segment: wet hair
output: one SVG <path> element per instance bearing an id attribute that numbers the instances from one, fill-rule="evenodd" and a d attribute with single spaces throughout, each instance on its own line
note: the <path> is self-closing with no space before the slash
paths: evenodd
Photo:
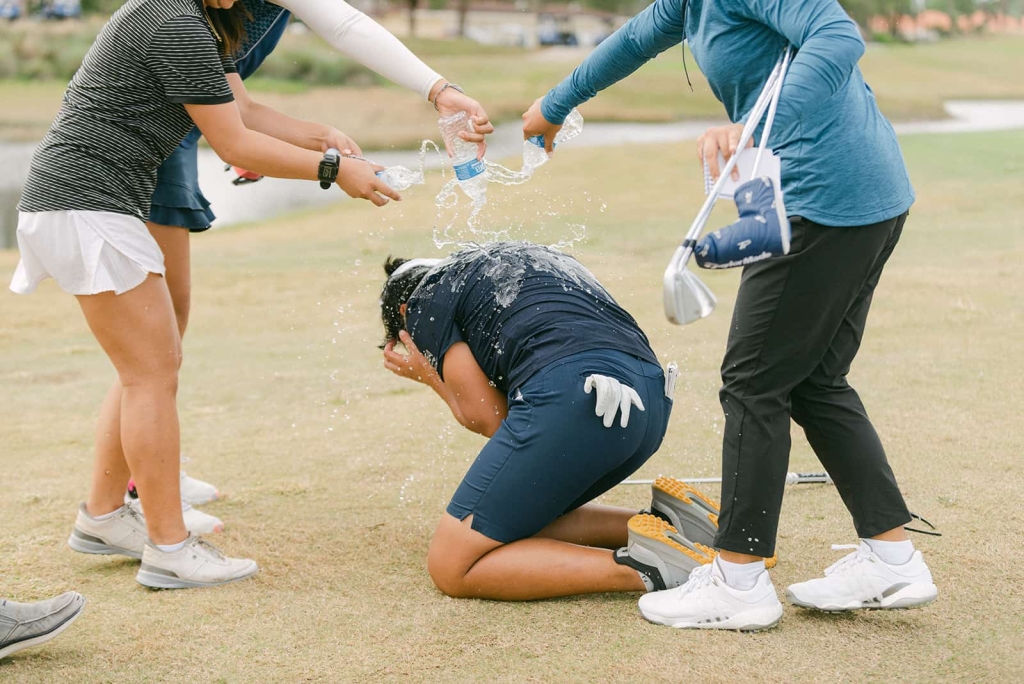
<path id="1" fill-rule="evenodd" d="M 208 17 L 220 40 L 219 48 L 227 55 L 234 56 L 239 50 L 246 37 L 246 30 L 245 26 L 246 20 L 251 20 L 252 16 L 241 0 L 237 0 L 230 9 L 222 9 L 203 6 Z"/>
<path id="2" fill-rule="evenodd" d="M 385 344 L 389 341 L 397 339 L 400 331 L 406 328 L 404 317 L 401 312 L 401 306 L 406 303 L 430 269 L 428 266 L 413 267 L 396 277 L 392 277 L 393 273 L 403 264 L 410 260 L 402 258 L 396 258 L 389 256 L 384 265 L 384 270 L 388 277 L 382 290 L 380 298 L 381 312 L 385 333 Z"/>

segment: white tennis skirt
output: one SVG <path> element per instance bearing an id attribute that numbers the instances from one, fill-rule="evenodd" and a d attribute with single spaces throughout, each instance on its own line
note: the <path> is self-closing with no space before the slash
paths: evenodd
<path id="1" fill-rule="evenodd" d="M 52 277 L 63 290 L 74 295 L 89 295 L 112 291 L 119 295 L 142 284 L 149 273 L 165 275 L 163 253 L 143 222 L 136 217 L 110 212 L 82 211 L 54 211 L 50 212 L 20 212 L 17 232 L 20 260 L 10 285 L 12 292 L 29 295 L 45 278 Z"/>

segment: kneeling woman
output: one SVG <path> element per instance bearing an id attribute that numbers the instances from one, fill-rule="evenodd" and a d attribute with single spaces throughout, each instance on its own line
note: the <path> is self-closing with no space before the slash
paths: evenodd
<path id="1" fill-rule="evenodd" d="M 633 591 L 664 587 L 665 562 L 655 561 L 662 573 L 614 550 L 627 544 L 627 524 L 638 511 L 595 504 L 593 500 L 635 472 L 657 451 L 665 434 L 672 407 L 663 371 L 643 331 L 579 262 L 559 252 L 527 243 L 501 243 L 462 250 L 443 261 L 390 259 L 384 267 L 389 276 L 380 299 L 387 340 L 383 363 L 393 373 L 429 385 L 446 403 L 462 426 L 490 438 L 453 496 L 433 538 L 428 555 L 429 573 L 440 590 L 451 596 L 511 600 L 527 600 L 596 592 Z M 683 562 L 691 567 L 711 559 L 695 556 Z M 400 341 L 410 354 L 394 350 Z M 662 544 L 661 557 L 674 551 Z"/>

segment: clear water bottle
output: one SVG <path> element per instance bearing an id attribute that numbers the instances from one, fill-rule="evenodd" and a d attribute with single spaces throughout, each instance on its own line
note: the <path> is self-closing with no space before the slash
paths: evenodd
<path id="1" fill-rule="evenodd" d="M 452 152 L 452 164 L 458 182 L 463 191 L 475 206 L 483 206 L 486 202 L 486 198 L 488 175 L 486 166 L 483 161 L 477 159 L 478 146 L 462 139 L 458 134 L 463 131 L 473 132 L 473 126 L 466 112 L 459 112 L 453 115 L 441 118 L 438 122 L 439 127 L 446 144 Z"/>
<path id="2" fill-rule="evenodd" d="M 545 148 L 543 136 L 537 135 L 531 137 L 524 141 L 523 150 L 523 165 L 522 172 L 530 174 L 549 160 Z M 584 121 L 578 110 L 574 108 L 565 119 L 562 127 L 556 135 L 553 147 L 572 139 L 579 135 L 582 129 Z"/>
<path id="3" fill-rule="evenodd" d="M 404 166 L 396 165 L 375 173 L 386 185 L 399 192 L 405 190 L 414 185 L 424 183 L 424 176 L 422 170 L 418 171 L 414 171 Z"/>

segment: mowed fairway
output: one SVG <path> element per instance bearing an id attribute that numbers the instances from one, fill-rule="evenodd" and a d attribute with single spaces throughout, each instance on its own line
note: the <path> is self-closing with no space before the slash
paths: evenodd
<path id="1" fill-rule="evenodd" d="M 1021 551 L 1024 430 L 1024 269 L 1024 133 L 903 138 L 919 200 L 878 291 L 860 356 L 851 375 L 881 433 L 911 508 L 939 526 L 942 538 L 914 537 L 926 554 L 941 591 L 937 604 L 919 611 L 822 616 L 789 608 L 779 629 L 755 635 L 685 632 L 646 624 L 636 612 L 636 595 L 604 595 L 522 604 L 447 599 L 434 589 L 424 567 L 428 541 L 445 504 L 483 440 L 460 429 L 429 390 L 391 376 L 380 366 L 377 300 L 386 255 L 432 255 L 433 195 L 442 183 L 437 174 L 382 211 L 354 201 L 331 210 L 193 237 L 194 301 L 179 398 L 188 471 L 218 484 L 230 497 L 204 508 L 224 519 L 228 529 L 213 540 L 231 554 L 255 557 L 263 569 L 255 580 L 213 590 L 152 592 L 134 583 L 136 561 L 77 555 L 64 545 L 88 481 L 94 416 L 113 371 L 86 329 L 75 302 L 49 282 L 33 297 L 0 296 L 0 595 L 27 601 L 75 588 L 90 599 L 84 616 L 56 642 L 0 662 L 3 682 L 166 681 L 284 682 L 307 681 L 643 681 L 1020 681 L 1024 676 L 1024 555 Z M 661 311 L 661 272 L 702 199 L 691 144 L 633 149 L 564 150 L 526 187 L 492 189 L 493 215 L 529 223 L 542 214 L 551 240 L 569 232 L 561 223 L 586 222 L 588 239 L 574 250 L 646 329 L 658 354 L 683 368 L 670 435 L 641 475 L 717 475 L 722 419 L 717 400 L 718 373 L 739 272 L 707 275 L 721 303 L 713 317 L 684 328 L 669 326 Z M 856 540 L 835 488 L 809 485 L 787 491 L 780 533 L 776 587 L 814 576 L 839 557 L 828 545 Z M 619 487 L 604 502 L 644 508 L 650 500 L 646 487 Z M 820 468 L 796 428 L 791 471 Z M 7 283 L 18 255 L 0 252 L 0 279 Z"/>

